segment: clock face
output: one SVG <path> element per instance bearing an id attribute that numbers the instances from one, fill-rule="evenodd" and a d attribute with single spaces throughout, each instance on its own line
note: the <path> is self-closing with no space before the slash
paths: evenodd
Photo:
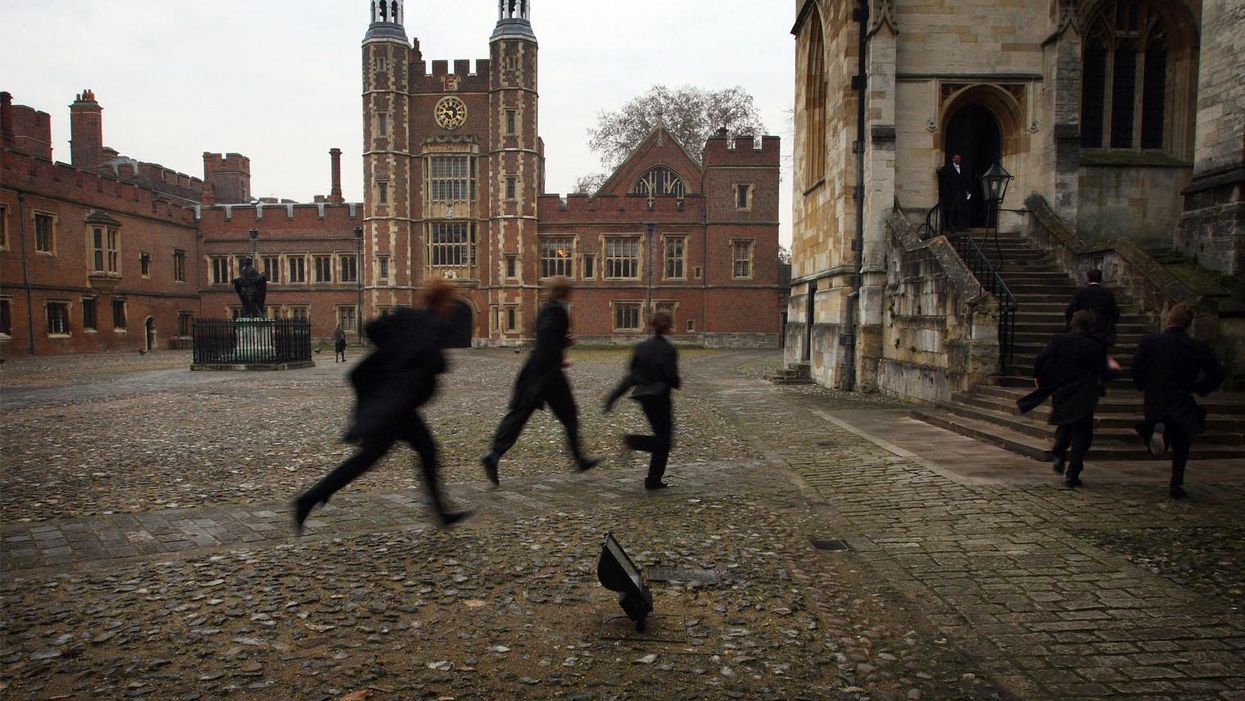
<path id="1" fill-rule="evenodd" d="M 443 128 L 450 130 L 457 129 L 463 125 L 467 116 L 467 108 L 464 102 L 456 97 L 445 97 L 438 102 L 434 110 L 436 122 Z"/>

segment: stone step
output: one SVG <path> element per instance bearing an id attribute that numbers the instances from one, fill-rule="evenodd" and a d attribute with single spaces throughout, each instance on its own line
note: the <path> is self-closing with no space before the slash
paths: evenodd
<path id="1" fill-rule="evenodd" d="M 1108 411 L 1127 410 L 1139 410 L 1143 401 L 1143 394 L 1132 387 L 1131 382 L 1113 380 L 1109 386 L 1107 396 L 1100 400 L 1099 407 Z M 1198 397 L 1197 402 L 1211 414 L 1229 414 L 1238 416 L 1245 421 L 1245 393 L 1237 392 L 1216 392 L 1204 397 Z M 1031 382 L 1027 387 L 978 386 L 972 392 L 988 396 L 1000 397 L 1012 402 L 1033 390 Z"/>
<path id="2" fill-rule="evenodd" d="M 1025 415 L 1020 414 L 1013 397 L 1002 397 L 970 392 L 953 394 L 952 403 L 1029 419 L 1043 426 L 1047 425 L 1051 410 L 1049 401 Z M 1139 398 L 1136 404 L 1125 402 L 1111 402 L 1105 397 L 1100 400 L 1095 415 L 1099 426 L 1115 430 L 1131 431 L 1142 415 L 1142 406 Z M 1235 441 L 1240 442 L 1245 434 L 1245 416 L 1221 413 L 1210 413 L 1206 419 L 1207 433 L 1235 435 Z M 1108 398 L 1116 392 L 1109 389 Z"/>

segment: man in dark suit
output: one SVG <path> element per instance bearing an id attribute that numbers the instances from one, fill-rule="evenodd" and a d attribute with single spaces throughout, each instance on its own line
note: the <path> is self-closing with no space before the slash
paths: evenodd
<path id="1" fill-rule="evenodd" d="M 623 439 L 628 448 L 651 453 L 650 462 L 645 487 L 651 491 L 669 486 L 662 480 L 672 444 L 673 432 L 672 391 L 681 387 L 676 349 L 666 336 L 672 327 L 672 318 L 668 312 L 658 312 L 652 318 L 654 336 L 636 346 L 630 364 L 628 373 L 605 400 L 604 409 L 607 413 L 611 411 L 615 402 L 630 389 L 631 397 L 639 402 L 653 430 L 653 435 L 627 434 Z"/>
<path id="2" fill-rule="evenodd" d="M 426 282 L 421 294 L 424 310 L 402 308 L 369 322 L 364 331 L 375 348 L 349 375 L 357 396 L 353 422 L 343 438 L 360 446 L 358 451 L 293 502 L 294 530 L 301 535 L 304 522 L 314 506 L 326 503 L 332 495 L 372 467 L 399 440 L 409 443 L 420 458 L 424 482 L 433 508 L 443 525 L 450 525 L 470 515 L 469 511 L 452 511 L 446 507 L 439 484 L 440 467 L 436 443 L 417 410 L 435 395 L 438 375 L 447 369 L 442 349 L 447 335 L 447 322 L 454 312 L 454 291 L 451 284 L 439 277 Z"/>
<path id="3" fill-rule="evenodd" d="M 1187 330 L 1193 320 L 1194 314 L 1191 306 L 1180 304 L 1169 313 L 1165 332 L 1146 334 L 1139 343 L 1131 367 L 1136 387 L 1144 392 L 1144 420 L 1137 425 L 1137 432 L 1148 445 L 1152 454 L 1161 456 L 1169 447 L 1172 451 L 1172 467 L 1169 495 L 1177 499 L 1187 496 L 1183 486 L 1184 474 L 1193 439 L 1204 431 L 1206 410 L 1193 399 L 1193 393 L 1204 396 L 1215 390 L 1224 379 L 1224 371 L 1205 342 L 1188 336 Z"/>
<path id="4" fill-rule="evenodd" d="M 1116 337 L 1116 329 L 1120 316 L 1115 297 L 1110 290 L 1102 286 L 1102 270 L 1094 269 L 1086 273 L 1087 286 L 1077 291 L 1065 311 L 1065 321 L 1069 324 L 1075 312 L 1084 309 L 1094 312 L 1095 318 L 1094 334 L 1102 341 L 1105 347 L 1109 349 L 1114 345 Z"/>
<path id="5" fill-rule="evenodd" d="M 1100 396 L 1100 386 L 1117 371 L 1108 359 L 1105 347 L 1093 337 L 1094 316 L 1092 311 L 1082 310 L 1073 315 L 1068 332 L 1055 337 L 1035 359 L 1034 378 L 1038 389 L 1017 401 L 1018 408 L 1025 413 L 1037 407 L 1048 397 L 1052 397 L 1052 408 L 1049 422 L 1057 426 L 1055 441 L 1052 451 L 1054 471 L 1064 474 L 1066 487 L 1073 488 L 1081 486 L 1079 475 L 1083 469 L 1083 460 L 1093 442 L 1094 412 Z"/>
<path id="6" fill-rule="evenodd" d="M 487 478 L 496 487 L 499 483 L 498 466 L 501 458 L 514 444 L 533 412 L 547 404 L 566 431 L 569 447 L 580 471 L 587 470 L 598 464 L 601 459 L 584 456 L 578 430 L 577 408 L 564 369 L 569 363 L 564 359 L 565 349 L 574 343 L 567 306 L 573 288 L 569 279 L 558 275 L 547 282 L 548 300 L 538 314 L 536 325 L 536 344 L 516 380 L 507 413 L 497 427 L 490 452 L 481 457 Z"/>
<path id="7" fill-rule="evenodd" d="M 959 231 L 967 225 L 969 204 L 974 190 L 972 178 L 963 164 L 961 154 L 954 154 L 950 163 L 939 169 L 937 174 L 939 187 L 939 201 L 944 231 Z"/>

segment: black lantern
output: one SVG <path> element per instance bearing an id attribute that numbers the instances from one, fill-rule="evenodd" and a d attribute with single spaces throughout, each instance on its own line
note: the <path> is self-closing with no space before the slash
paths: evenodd
<path id="1" fill-rule="evenodd" d="M 250 229 L 248 233 L 250 239 L 252 243 L 252 264 L 258 267 L 258 263 L 255 259 L 257 255 L 257 241 L 259 234 L 258 229 Z"/>
<path id="2" fill-rule="evenodd" d="M 597 567 L 597 572 L 600 583 L 608 589 L 620 593 L 619 604 L 627 616 L 636 626 L 637 631 L 644 632 L 647 617 L 653 610 L 652 595 L 643 580 L 643 575 L 622 549 L 611 533 L 607 533 L 601 551 Z"/>
<path id="3" fill-rule="evenodd" d="M 1002 167 L 1001 162 L 996 162 L 981 177 L 988 201 L 1000 202 L 1004 199 L 1009 182 L 1013 179 L 1012 175 Z"/>

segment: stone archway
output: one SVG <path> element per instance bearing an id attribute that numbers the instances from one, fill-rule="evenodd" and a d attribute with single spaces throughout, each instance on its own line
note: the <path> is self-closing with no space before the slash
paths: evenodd
<path id="1" fill-rule="evenodd" d="M 453 315 L 450 321 L 450 329 L 447 346 L 451 348 L 468 348 L 472 346 L 472 341 L 474 322 L 474 314 L 470 305 L 461 299 L 454 300 L 455 307 Z"/>
<path id="2" fill-rule="evenodd" d="M 1000 161 L 1002 154 L 1002 136 L 999 124 L 993 113 L 981 104 L 968 104 L 954 113 L 948 121 L 944 151 L 944 164 L 950 163 L 953 154 L 961 154 L 963 161 L 962 167 L 971 177 L 975 187 L 968 208 L 968 225 L 974 228 L 987 225 L 988 211 L 980 184 L 980 178 L 991 165 Z"/>

